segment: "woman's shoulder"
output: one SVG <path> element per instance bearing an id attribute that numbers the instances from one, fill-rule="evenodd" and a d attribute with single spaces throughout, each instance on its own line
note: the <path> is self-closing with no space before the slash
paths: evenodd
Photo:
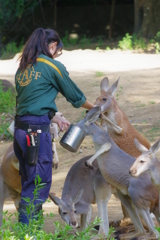
<path id="1" fill-rule="evenodd" d="M 60 62 L 47 56 L 43 54 L 40 54 L 38 58 L 37 57 L 37 62 L 41 62 L 47 64 L 54 72 L 56 69 L 56 73 L 57 72 L 62 76 L 66 71 L 67 73 L 66 67 Z"/>
<path id="2" fill-rule="evenodd" d="M 37 61 L 41 61 L 41 62 L 53 64 L 60 67 L 64 67 L 65 69 L 65 66 L 60 62 L 47 56 L 43 54 L 40 54 L 38 58 L 37 57 Z"/>

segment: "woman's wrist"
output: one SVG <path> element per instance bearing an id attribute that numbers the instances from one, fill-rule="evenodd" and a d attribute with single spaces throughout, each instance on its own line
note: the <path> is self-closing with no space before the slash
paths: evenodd
<path id="1" fill-rule="evenodd" d="M 86 102 L 80 107 L 85 108 L 89 110 L 93 108 L 94 107 L 96 106 L 87 100 L 86 101 Z"/>

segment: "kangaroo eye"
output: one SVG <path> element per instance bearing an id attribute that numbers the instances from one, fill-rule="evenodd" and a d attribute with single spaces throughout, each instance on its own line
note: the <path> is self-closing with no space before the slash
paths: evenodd
<path id="1" fill-rule="evenodd" d="M 140 160 L 140 163 L 145 163 L 145 161 L 144 160 Z"/>
<path id="2" fill-rule="evenodd" d="M 68 212 L 63 212 L 63 215 L 66 215 L 67 213 Z"/>
<path id="3" fill-rule="evenodd" d="M 76 209 L 74 212 L 75 213 L 77 213 Z"/>
<path id="4" fill-rule="evenodd" d="M 106 101 L 107 101 L 107 98 L 104 98 L 101 100 Z"/>

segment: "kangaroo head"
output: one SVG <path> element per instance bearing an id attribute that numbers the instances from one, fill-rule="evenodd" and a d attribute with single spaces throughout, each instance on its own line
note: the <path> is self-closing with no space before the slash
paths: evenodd
<path id="1" fill-rule="evenodd" d="M 97 106 L 95 107 L 90 110 L 89 110 L 84 119 L 81 120 L 75 125 L 82 129 L 82 131 L 84 131 L 86 135 L 93 135 L 94 131 L 95 131 L 95 127 L 93 127 L 93 123 L 98 119 L 101 112 L 101 110 L 99 106 Z"/>
<path id="2" fill-rule="evenodd" d="M 61 216 L 61 217 L 66 223 L 74 228 L 78 228 L 77 215 L 75 204 L 79 201 L 82 196 L 83 192 L 83 189 L 82 189 L 73 197 L 72 197 L 67 201 L 61 199 L 51 194 L 49 194 L 49 195 L 51 199 L 55 204 L 59 206 L 59 213 Z"/>
<path id="3" fill-rule="evenodd" d="M 160 140 L 155 143 L 149 150 L 141 144 L 139 143 L 137 139 L 134 139 L 134 142 L 136 147 L 142 154 L 136 159 L 134 163 L 131 167 L 129 171 L 129 172 L 133 177 L 137 177 L 143 173 L 147 172 L 147 171 L 151 173 L 152 172 L 153 172 L 156 165 L 155 165 L 158 160 L 155 156 L 156 152 L 159 150 L 160 146 Z M 152 173 L 151 176 L 152 178 Z"/>
<path id="4" fill-rule="evenodd" d="M 109 85 L 109 81 L 107 77 L 103 78 L 103 79 L 100 84 L 101 94 L 96 100 L 94 104 L 99 106 L 101 107 L 101 111 L 105 113 L 109 113 L 108 112 L 111 108 L 113 104 L 114 98 L 114 93 L 116 92 L 120 77 L 110 88 Z"/>

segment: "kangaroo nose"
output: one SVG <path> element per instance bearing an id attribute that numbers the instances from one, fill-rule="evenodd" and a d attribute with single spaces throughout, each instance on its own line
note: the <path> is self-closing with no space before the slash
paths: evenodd
<path id="1" fill-rule="evenodd" d="M 130 169 L 129 172 L 129 174 L 133 176 L 134 175 L 135 175 L 137 171 L 134 169 Z"/>
<path id="2" fill-rule="evenodd" d="M 76 221 L 72 221 L 71 224 L 74 226 L 76 226 Z"/>

